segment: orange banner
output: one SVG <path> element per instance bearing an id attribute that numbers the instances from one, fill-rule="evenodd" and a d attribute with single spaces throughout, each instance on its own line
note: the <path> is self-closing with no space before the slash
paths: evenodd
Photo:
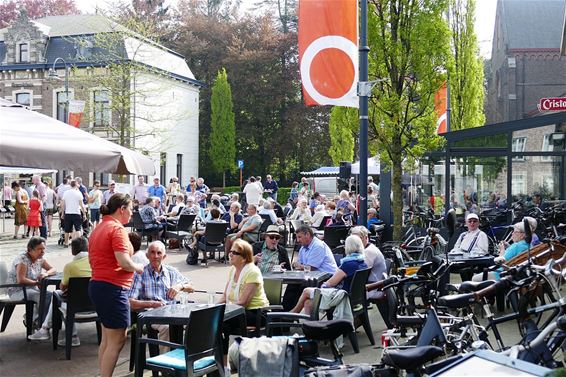
<path id="1" fill-rule="evenodd" d="M 436 92 L 434 100 L 435 112 L 437 114 L 436 133 L 438 134 L 447 133 L 447 91 L 446 82 L 444 82 L 440 89 Z"/>
<path id="2" fill-rule="evenodd" d="M 310 106 L 323 105 L 332 105 L 354 107 L 358 107 L 359 101 L 357 94 L 358 72 L 358 27 L 357 0 L 299 0 L 299 14 L 298 33 L 300 68 L 305 104 Z"/>
<path id="3" fill-rule="evenodd" d="M 79 128 L 82 118 L 84 111 L 85 105 L 85 101 L 71 100 L 69 102 L 69 107 L 68 124 L 69 124 L 75 127 Z"/>

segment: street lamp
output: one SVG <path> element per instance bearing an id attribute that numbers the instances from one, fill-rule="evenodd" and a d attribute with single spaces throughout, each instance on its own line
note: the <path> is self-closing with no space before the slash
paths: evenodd
<path id="1" fill-rule="evenodd" d="M 48 76 L 48 80 L 56 80 L 60 79 L 55 68 L 56 64 L 60 59 L 63 63 L 65 68 L 64 84 L 65 90 L 65 101 L 64 122 L 68 124 L 69 110 L 69 67 L 66 61 L 62 57 L 57 57 L 53 63 L 53 67 L 49 69 Z"/>

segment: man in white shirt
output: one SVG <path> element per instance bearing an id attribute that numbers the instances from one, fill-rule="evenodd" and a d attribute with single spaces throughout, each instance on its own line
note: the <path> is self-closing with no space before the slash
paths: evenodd
<path id="1" fill-rule="evenodd" d="M 138 175 L 138 184 L 134 185 L 131 191 L 131 195 L 132 199 L 136 199 L 141 203 L 145 203 L 146 200 L 148 196 L 148 186 L 145 182 L 144 180 L 144 176 L 140 175 Z"/>
<path id="2" fill-rule="evenodd" d="M 461 234 L 457 240 L 451 253 L 462 253 L 466 257 L 480 257 L 488 254 L 489 242 L 487 235 L 483 231 L 479 230 L 479 218 L 477 214 L 473 213 L 469 213 L 466 217 L 466 223 L 468 231 Z"/>
<path id="3" fill-rule="evenodd" d="M 70 189 L 66 191 L 61 201 L 61 212 L 63 216 L 65 236 L 64 246 L 69 247 L 69 236 L 73 239 L 80 237 L 82 234 L 82 229 L 83 215 L 86 216 L 86 208 L 83 202 L 83 196 L 79 189 L 76 180 L 71 180 Z"/>
<path id="4" fill-rule="evenodd" d="M 262 197 L 263 191 L 263 187 L 257 184 L 255 177 L 251 176 L 248 183 L 245 187 L 243 191 L 246 195 L 246 202 L 249 204 L 254 204 L 259 207 L 259 202 Z"/>

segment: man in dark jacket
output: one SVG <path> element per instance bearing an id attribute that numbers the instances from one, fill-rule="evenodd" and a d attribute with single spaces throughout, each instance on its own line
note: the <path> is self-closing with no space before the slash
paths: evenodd
<path id="1" fill-rule="evenodd" d="M 254 261 L 262 273 L 273 271 L 273 266 L 278 265 L 285 269 L 290 270 L 290 261 L 286 249 L 278 243 L 282 236 L 279 232 L 279 227 L 276 225 L 270 225 L 265 233 L 265 239 L 266 240 L 254 243 L 253 247 Z"/>

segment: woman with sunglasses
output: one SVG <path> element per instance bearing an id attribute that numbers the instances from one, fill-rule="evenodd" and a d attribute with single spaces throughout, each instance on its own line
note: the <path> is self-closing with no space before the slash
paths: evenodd
<path id="1" fill-rule="evenodd" d="M 276 225 L 269 225 L 265 233 L 265 241 L 254 243 L 253 247 L 254 262 L 260 270 L 262 274 L 272 271 L 273 267 L 277 265 L 286 270 L 290 270 L 290 261 L 286 249 L 278 243 L 282 236 L 279 232 L 279 227 Z"/>
<path id="2" fill-rule="evenodd" d="M 232 303 L 245 307 L 246 322 L 253 325 L 256 321 L 259 309 L 269 305 L 263 286 L 263 278 L 259 268 L 254 264 L 251 244 L 239 239 L 232 244 L 229 255 L 231 267 L 229 271 L 229 278 L 222 296 L 218 303 Z M 223 322 L 223 347 L 224 361 L 226 366 L 229 341 L 229 337 L 239 326 L 239 320 L 236 318 Z"/>

